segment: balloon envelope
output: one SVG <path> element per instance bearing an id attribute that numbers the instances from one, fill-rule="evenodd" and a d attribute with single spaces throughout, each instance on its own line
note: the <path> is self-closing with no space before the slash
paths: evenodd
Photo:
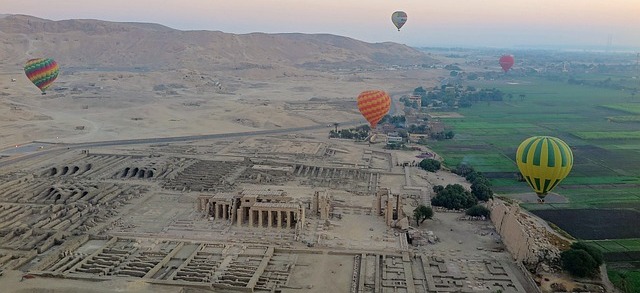
<path id="1" fill-rule="evenodd" d="M 370 124 L 372 129 L 374 129 L 379 121 L 387 114 L 390 109 L 391 99 L 387 93 L 383 91 L 379 90 L 370 90 L 368 91 L 364 91 L 358 96 L 357 101 L 358 108 L 361 113 L 364 117 Z"/>
<path id="2" fill-rule="evenodd" d="M 514 65 L 515 61 L 514 56 L 512 55 L 504 55 L 500 57 L 499 62 L 500 65 L 505 72 L 506 72 Z"/>
<path id="3" fill-rule="evenodd" d="M 401 11 L 397 11 L 392 14 L 392 20 L 393 24 L 397 27 L 398 31 L 399 31 L 402 26 L 407 22 L 407 15 L 405 12 Z"/>
<path id="4" fill-rule="evenodd" d="M 45 90 L 49 87 L 58 76 L 59 70 L 57 63 L 53 59 L 49 58 L 35 58 L 27 61 L 24 67 L 25 73 L 31 82 L 39 88 L 44 95 Z"/>
<path id="5" fill-rule="evenodd" d="M 541 199 L 564 179 L 570 173 L 573 163 L 573 155 L 569 146 L 563 141 L 555 137 L 543 136 L 534 136 L 523 141 L 519 146 L 516 153 L 516 159 L 517 165 L 523 177 Z"/>

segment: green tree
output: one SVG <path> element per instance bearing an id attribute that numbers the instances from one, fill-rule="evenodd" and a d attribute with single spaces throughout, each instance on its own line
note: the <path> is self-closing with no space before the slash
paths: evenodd
<path id="1" fill-rule="evenodd" d="M 466 178 L 466 177 L 469 173 L 474 172 L 474 168 L 472 166 L 465 163 L 459 163 L 456 168 L 453 172 L 458 175 L 462 176 Z"/>
<path id="2" fill-rule="evenodd" d="M 604 263 L 603 259 L 603 255 L 601 251 L 595 247 L 586 243 L 582 242 L 576 242 L 571 245 L 572 250 L 573 249 L 579 249 L 584 250 L 591 255 L 595 262 L 596 262 L 597 266 L 599 266 Z"/>
<path id="3" fill-rule="evenodd" d="M 471 192 L 478 200 L 482 201 L 486 201 L 493 197 L 493 192 L 490 187 L 485 184 L 483 180 L 476 180 L 471 186 Z"/>
<path id="4" fill-rule="evenodd" d="M 582 249 L 572 249 L 574 248 L 568 250 L 561 253 L 562 267 L 572 275 L 578 277 L 586 277 L 595 275 L 598 269 L 597 263 L 590 254 L 586 251 Z"/>
<path id="5" fill-rule="evenodd" d="M 431 202 L 433 206 L 439 206 L 444 207 L 448 209 L 465 209 L 477 204 L 477 199 L 468 191 L 464 189 L 464 187 L 458 184 L 450 184 L 440 190 L 440 186 L 438 189 L 439 191 L 436 196 L 432 198 Z M 436 191 L 436 186 L 434 186 L 434 191 Z"/>
<path id="6" fill-rule="evenodd" d="M 444 135 L 445 139 L 452 139 L 455 135 L 456 134 L 452 131 L 446 131 Z"/>
<path id="7" fill-rule="evenodd" d="M 441 164 L 439 161 L 432 159 L 424 159 L 419 163 L 419 167 L 427 171 L 431 172 L 435 172 L 441 168 Z"/>
<path id="8" fill-rule="evenodd" d="M 490 210 L 484 206 L 480 205 L 475 205 L 466 210 L 466 215 L 472 216 L 476 217 L 483 216 L 488 218 L 490 215 Z"/>
<path id="9" fill-rule="evenodd" d="M 432 218 L 434 213 L 431 207 L 428 207 L 422 204 L 420 204 L 414 211 L 413 213 L 416 220 L 416 222 L 418 226 L 427 219 L 431 219 Z"/>

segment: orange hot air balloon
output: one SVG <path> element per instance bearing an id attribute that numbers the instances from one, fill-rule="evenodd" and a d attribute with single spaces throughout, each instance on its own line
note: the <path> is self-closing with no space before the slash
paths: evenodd
<path id="1" fill-rule="evenodd" d="M 361 113 L 364 117 L 370 124 L 372 129 L 374 129 L 379 121 L 387 114 L 390 109 L 391 103 L 391 99 L 387 93 L 383 91 L 379 90 L 367 90 L 369 91 L 364 91 L 358 96 L 357 101 L 358 108 Z"/>

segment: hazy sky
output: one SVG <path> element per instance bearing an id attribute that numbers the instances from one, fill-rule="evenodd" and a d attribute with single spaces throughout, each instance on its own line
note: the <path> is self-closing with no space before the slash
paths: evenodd
<path id="1" fill-rule="evenodd" d="M 346 36 L 370 42 L 392 41 L 415 46 L 487 46 L 491 47 L 534 46 L 565 46 L 589 49 L 606 46 L 609 38 L 613 47 L 625 47 L 640 48 L 640 0 L 224 0 L 21 0 L 17 1 L 3 0 L 0 9 L 1 14 L 26 14 L 53 20 L 87 18 L 114 21 L 152 22 L 183 30 L 217 30 L 234 33 L 263 32 L 283 32 L 328 33 Z M 408 21 L 401 32 L 397 32 L 390 19 L 391 12 L 402 10 L 408 14 Z"/>

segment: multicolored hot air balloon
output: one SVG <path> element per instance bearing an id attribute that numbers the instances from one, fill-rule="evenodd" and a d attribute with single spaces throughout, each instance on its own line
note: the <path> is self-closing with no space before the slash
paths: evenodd
<path id="1" fill-rule="evenodd" d="M 512 55 L 504 55 L 500 57 L 499 62 L 500 65 L 504 71 L 505 72 L 506 72 L 514 65 L 515 61 L 514 56 Z"/>
<path id="2" fill-rule="evenodd" d="M 46 90 L 53 82 L 57 77 L 59 72 L 59 68 L 57 64 L 53 59 L 49 58 L 35 58 L 27 61 L 24 67 L 25 73 L 31 82 L 35 85 L 41 90 L 44 96 Z"/>
<path id="3" fill-rule="evenodd" d="M 398 31 L 400 31 L 400 29 L 407 21 L 407 15 L 405 12 L 401 11 L 397 11 L 393 13 L 391 18 L 394 25 L 397 27 Z"/>
<path id="4" fill-rule="evenodd" d="M 358 96 L 357 101 L 357 105 L 359 110 L 367 121 L 370 123 L 372 129 L 374 129 L 379 121 L 387 114 L 390 109 L 391 103 L 391 99 L 387 93 L 383 91 L 379 90 L 371 90 L 367 91 L 364 91 Z"/>
<path id="5" fill-rule="evenodd" d="M 516 153 L 516 159 L 517 165 L 523 177 L 536 193 L 542 203 L 547 193 L 554 189 L 569 173 L 573 165 L 573 155 L 569 146 L 563 141 L 555 137 L 543 136 L 534 136 L 523 141 L 519 146 Z"/>

